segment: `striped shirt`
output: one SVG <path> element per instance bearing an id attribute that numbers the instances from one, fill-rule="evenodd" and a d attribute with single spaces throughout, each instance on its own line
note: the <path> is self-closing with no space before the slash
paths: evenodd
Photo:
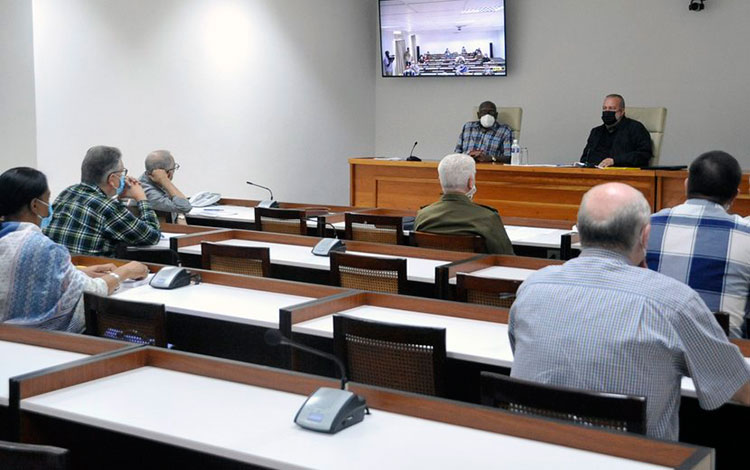
<path id="1" fill-rule="evenodd" d="M 509 162 L 512 142 L 512 130 L 508 126 L 495 122 L 492 127 L 488 129 L 483 127 L 479 121 L 470 121 L 464 125 L 455 148 L 455 152 L 467 154 L 473 150 L 482 150 L 491 158 L 493 157 L 499 161 L 504 162 Z"/>
<path id="2" fill-rule="evenodd" d="M 678 440 L 681 376 L 691 376 L 694 381 L 700 406 L 711 410 L 728 401 L 741 386 L 750 380 L 750 372 L 736 346 L 730 343 L 698 294 L 684 284 L 650 270 L 632 266 L 625 257 L 610 251 L 586 248 L 580 256 L 560 266 L 551 266 L 536 272 L 522 284 L 510 312 L 509 337 L 515 355 L 511 376 L 534 381 L 596 391 L 644 396 L 647 400 L 647 436 L 673 440 Z"/>
<path id="3" fill-rule="evenodd" d="M 721 205 L 702 199 L 689 199 L 685 203 L 672 208 L 662 210 L 651 217 L 651 233 L 648 246 L 647 261 L 650 268 L 686 284 L 698 292 L 711 311 L 728 313 L 730 317 L 730 336 L 741 337 L 744 318 L 747 312 L 750 292 L 750 223 L 737 215 L 729 215 Z"/>
<path id="4" fill-rule="evenodd" d="M 99 187 L 81 182 L 66 189 L 55 200 L 52 220 L 44 233 L 54 241 L 68 248 L 71 253 L 78 254 L 112 256 L 118 243 L 124 243 L 128 245 L 150 245 L 158 243 L 160 238 L 159 222 L 148 200 L 138 202 L 139 217 L 132 214 L 119 200 L 108 197 Z"/>

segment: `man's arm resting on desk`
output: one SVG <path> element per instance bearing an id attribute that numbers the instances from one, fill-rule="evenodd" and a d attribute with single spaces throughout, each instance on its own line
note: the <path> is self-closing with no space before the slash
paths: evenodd
<path id="1" fill-rule="evenodd" d="M 748 406 L 750 406 L 750 381 L 744 384 L 732 397 L 732 400 Z"/>

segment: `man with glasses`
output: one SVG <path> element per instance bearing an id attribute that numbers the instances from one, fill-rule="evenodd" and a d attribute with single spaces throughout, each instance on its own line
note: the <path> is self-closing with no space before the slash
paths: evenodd
<path id="1" fill-rule="evenodd" d="M 81 183 L 68 187 L 55 199 L 53 217 L 45 232 L 48 237 L 67 248 L 73 254 L 112 256 L 115 252 L 116 244 L 123 243 L 136 246 L 157 244 L 160 239 L 159 222 L 138 180 L 127 176 L 127 169 L 123 166 L 120 149 L 104 146 L 95 146 L 88 150 L 81 166 Z M 119 200 L 128 198 L 136 200 L 139 215 L 135 215 Z"/>
<path id="2" fill-rule="evenodd" d="M 185 214 L 191 210 L 192 206 L 185 196 L 172 182 L 175 171 L 180 168 L 169 151 L 165 150 L 157 150 L 148 154 L 145 161 L 146 170 L 139 179 L 147 197 L 154 210 L 170 213 L 170 221 L 185 224 Z"/>

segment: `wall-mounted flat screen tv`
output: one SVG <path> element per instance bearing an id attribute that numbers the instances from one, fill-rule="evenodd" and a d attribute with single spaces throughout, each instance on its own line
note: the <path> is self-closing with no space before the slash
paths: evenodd
<path id="1" fill-rule="evenodd" d="M 379 0 L 381 51 L 381 71 L 383 77 L 401 77 L 405 78 L 422 77 L 499 76 L 506 76 L 505 5 L 505 0 Z"/>

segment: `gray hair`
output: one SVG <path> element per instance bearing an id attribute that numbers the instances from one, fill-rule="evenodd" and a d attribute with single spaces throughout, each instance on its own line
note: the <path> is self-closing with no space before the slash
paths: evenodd
<path id="1" fill-rule="evenodd" d="M 615 98 L 619 99 L 621 106 L 623 109 L 626 107 L 624 98 L 622 95 L 613 93 L 614 94 L 609 94 L 604 98 Z"/>
<path id="2" fill-rule="evenodd" d="M 114 147 L 104 146 L 95 146 L 88 149 L 81 166 L 81 182 L 94 185 L 104 184 L 108 176 L 113 172 L 118 170 L 122 155 L 120 150 Z"/>
<path id="3" fill-rule="evenodd" d="M 651 209 L 648 203 L 641 193 L 614 209 L 603 219 L 592 217 L 588 208 L 591 199 L 589 190 L 583 197 L 578 213 L 577 226 L 580 236 L 581 244 L 586 248 L 604 248 L 626 254 L 631 252 L 636 246 L 643 228 L 650 222 Z"/>
<path id="4" fill-rule="evenodd" d="M 466 193 L 469 178 L 476 176 L 476 166 L 474 161 L 470 156 L 463 154 L 451 154 L 444 157 L 440 162 L 438 166 L 439 179 L 444 193 Z"/>
<path id="5" fill-rule="evenodd" d="M 145 161 L 145 168 L 147 172 L 150 172 L 157 169 L 162 169 L 167 170 L 172 168 L 174 164 L 174 159 L 170 152 L 166 150 L 157 150 L 148 154 Z"/>

